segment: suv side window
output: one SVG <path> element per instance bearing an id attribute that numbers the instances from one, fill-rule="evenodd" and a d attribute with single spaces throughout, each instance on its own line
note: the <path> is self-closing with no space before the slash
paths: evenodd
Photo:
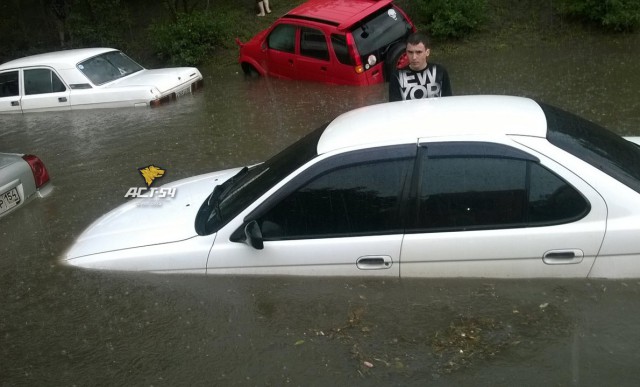
<path id="1" fill-rule="evenodd" d="M 335 54 L 339 62 L 346 65 L 355 65 L 354 60 L 349 52 L 345 35 L 331 34 L 331 43 Z"/>
<path id="2" fill-rule="evenodd" d="M 9 71 L 0 73 L 0 98 L 5 97 L 13 97 L 19 95 L 19 75 L 17 70 L 13 71 Z"/>
<path id="3" fill-rule="evenodd" d="M 589 211 L 589 204 L 583 196 L 562 179 L 533 160 L 504 157 L 497 155 L 457 155 L 449 157 L 426 157 L 425 151 L 421 160 L 420 182 L 418 192 L 418 207 L 416 225 L 419 229 L 455 230 L 537 226 L 570 222 L 583 216 Z"/>
<path id="4" fill-rule="evenodd" d="M 25 94 L 27 95 L 53 93 L 65 91 L 66 87 L 55 73 L 48 69 L 29 69 L 24 71 Z"/>
<path id="5" fill-rule="evenodd" d="M 324 33 L 320 30 L 305 27 L 301 29 L 300 44 L 300 54 L 309 57 L 329 61 L 329 54 L 326 39 Z"/>
<path id="6" fill-rule="evenodd" d="M 300 239 L 398 233 L 402 232 L 400 212 L 404 185 L 413 165 L 413 157 L 395 158 L 385 160 L 375 160 L 338 166 L 321 173 L 297 188 L 285 197 L 258 219 L 265 240 Z"/>
<path id="7" fill-rule="evenodd" d="M 273 29 L 269 35 L 268 40 L 268 47 L 271 49 L 292 53 L 295 53 L 295 41 L 296 27 L 292 25 L 288 24 L 280 24 Z"/>

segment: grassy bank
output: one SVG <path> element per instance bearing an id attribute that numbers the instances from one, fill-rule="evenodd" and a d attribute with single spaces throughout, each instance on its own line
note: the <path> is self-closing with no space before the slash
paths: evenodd
<path id="1" fill-rule="evenodd" d="M 557 16 L 554 12 L 552 0 L 488 0 L 487 17 L 485 22 L 475 31 L 461 39 L 434 39 L 434 53 L 453 54 L 470 51 L 498 50 L 516 46 L 526 46 L 544 41 L 549 44 L 560 43 L 576 39 L 587 39 L 591 36 L 612 38 L 612 40 L 629 38 L 629 34 L 619 34 L 607 32 L 590 25 L 583 24 Z M 237 48 L 234 42 L 236 36 L 245 42 L 258 32 L 270 26 L 276 19 L 305 0 L 276 0 L 271 2 L 272 13 L 264 17 L 257 17 L 254 0 L 244 0 L 240 2 L 224 0 L 216 4 L 219 13 L 224 13 L 226 18 L 233 20 L 234 29 L 228 32 L 227 44 L 210 57 L 205 66 L 236 65 Z M 415 0 L 396 0 L 397 4 L 405 10 L 419 28 L 423 26 L 417 17 L 418 13 Z M 639 35 L 636 31 L 635 36 Z"/>

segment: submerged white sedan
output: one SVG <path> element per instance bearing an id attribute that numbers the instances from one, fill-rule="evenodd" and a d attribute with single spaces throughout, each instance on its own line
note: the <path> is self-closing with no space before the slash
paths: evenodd
<path id="1" fill-rule="evenodd" d="M 68 50 L 35 55 L 14 60 L 0 65 L 0 113 L 19 113 L 79 109 L 137 107 L 155 106 L 189 93 L 202 86 L 203 78 L 199 70 L 193 67 L 153 69 L 145 69 L 122 52 L 111 48 L 87 48 Z"/>
<path id="2" fill-rule="evenodd" d="M 211 173 L 173 182 L 158 189 L 176 194 L 133 199 L 101 217 L 82 233 L 61 260 L 66 264 L 83 268 L 168 273 L 341 276 L 533 278 L 538 277 L 611 278 L 640 277 L 640 146 L 603 128 L 560 109 L 525 98 L 501 96 L 463 96 L 391 103 L 361 108 L 344 114 L 316 130 L 262 164 Z"/>

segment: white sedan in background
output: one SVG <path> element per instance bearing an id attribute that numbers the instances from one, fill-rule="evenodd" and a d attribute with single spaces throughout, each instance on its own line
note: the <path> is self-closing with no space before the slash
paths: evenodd
<path id="1" fill-rule="evenodd" d="M 151 70 L 144 68 L 120 51 L 110 48 L 84 48 L 47 53 L 17 59 L 0 65 L 0 113 L 21 113 L 60 110 L 154 106 L 189 93 L 202 86 L 203 78 L 199 70 L 193 67 L 155 69 Z"/>
<path id="2" fill-rule="evenodd" d="M 36 197 L 43 197 L 47 195 L 52 191 L 52 187 L 49 181 L 49 174 L 44 164 L 37 156 L 9 153 L 0 153 L 0 218 L 1 218 L 16 210 L 27 203 L 29 199 Z"/>
<path id="3" fill-rule="evenodd" d="M 640 277 L 640 146 L 603 128 L 560 109 L 525 98 L 501 96 L 463 96 L 391 103 L 362 108 L 343 114 L 262 164 L 205 174 L 171 183 L 157 189 L 176 194 L 133 199 L 101 217 L 82 233 L 62 258 L 66 264 L 83 268 L 168 273 L 343 276 L 532 278 L 537 277 L 613 278 Z"/>

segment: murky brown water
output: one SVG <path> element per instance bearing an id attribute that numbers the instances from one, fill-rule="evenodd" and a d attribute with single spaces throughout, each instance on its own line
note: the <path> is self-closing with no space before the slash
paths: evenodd
<path id="1" fill-rule="evenodd" d="M 58 266 L 57 259 L 80 232 L 97 217 L 122 202 L 128 187 L 141 185 L 137 168 L 153 163 L 168 170 L 163 182 L 210 171 L 260 161 L 341 112 L 364 105 L 382 102 L 386 97 L 386 87 L 351 88 L 266 80 L 245 80 L 232 69 L 202 69 L 208 81 L 203 91 L 160 109 L 87 111 L 0 117 L 0 150 L 38 154 L 48 166 L 55 189 L 51 196 L 34 202 L 0 221 L 0 386 L 65 385 L 373 385 L 637 385 L 639 370 L 640 281 L 537 280 L 533 281 L 459 280 L 396 280 L 167 276 L 89 272 Z M 451 52 L 436 59 L 448 67 L 456 94 L 501 93 L 535 97 L 580 114 L 624 134 L 640 135 L 640 76 L 637 71 L 639 35 L 605 41 L 586 40 L 474 49 L 464 54 Z"/>

